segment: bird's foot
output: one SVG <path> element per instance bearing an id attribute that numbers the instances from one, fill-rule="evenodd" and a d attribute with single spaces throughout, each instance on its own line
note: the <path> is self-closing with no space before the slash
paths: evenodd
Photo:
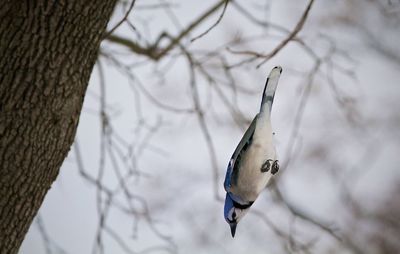
<path id="1" fill-rule="evenodd" d="M 262 172 L 264 173 L 269 171 L 269 169 L 270 169 L 273 162 L 273 160 L 269 159 L 267 160 L 262 164 L 261 171 Z"/>
<path id="2" fill-rule="evenodd" d="M 275 160 L 272 165 L 271 172 L 271 174 L 275 175 L 279 170 L 280 166 L 279 165 L 279 161 L 277 160 Z"/>

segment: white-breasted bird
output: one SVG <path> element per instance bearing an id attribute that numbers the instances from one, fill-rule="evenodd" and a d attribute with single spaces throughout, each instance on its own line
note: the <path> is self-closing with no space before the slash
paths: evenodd
<path id="1" fill-rule="evenodd" d="M 278 65 L 272 69 L 268 77 L 264 88 L 260 110 L 251 123 L 234 152 L 229 162 L 224 183 L 224 187 L 227 193 L 226 194 L 224 210 L 224 216 L 231 229 L 232 238 L 235 235 L 237 223 L 243 218 L 260 193 L 266 186 L 271 177 L 278 172 L 279 168 L 275 147 L 273 141 L 273 133 L 271 125 L 271 110 L 275 93 L 282 70 Z"/>

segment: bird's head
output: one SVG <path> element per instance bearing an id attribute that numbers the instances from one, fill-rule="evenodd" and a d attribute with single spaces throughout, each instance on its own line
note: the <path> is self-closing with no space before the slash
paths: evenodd
<path id="1" fill-rule="evenodd" d="M 248 211 L 253 202 L 249 202 L 248 204 L 242 204 L 232 199 L 232 194 L 227 193 L 225 198 L 224 215 L 225 219 L 229 225 L 231 230 L 231 234 L 233 238 L 235 236 L 236 228 L 238 223 Z"/>

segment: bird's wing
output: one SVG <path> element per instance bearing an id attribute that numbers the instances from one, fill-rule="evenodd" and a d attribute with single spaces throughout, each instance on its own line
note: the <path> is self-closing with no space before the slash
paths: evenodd
<path id="1" fill-rule="evenodd" d="M 260 110 L 260 112 L 264 111 L 264 109 L 268 109 L 270 113 L 271 111 L 272 105 L 274 98 L 275 93 L 282 70 L 282 68 L 278 66 L 275 66 L 271 71 L 268 77 L 264 88 L 261 105 Z"/>
<path id="2" fill-rule="evenodd" d="M 224 185 L 226 191 L 229 191 L 229 189 L 231 185 L 236 183 L 237 182 L 238 172 L 239 167 L 241 158 L 243 153 L 245 152 L 251 143 L 254 132 L 255 131 L 257 115 L 253 120 L 239 143 L 236 148 L 229 162 L 225 178 Z"/>

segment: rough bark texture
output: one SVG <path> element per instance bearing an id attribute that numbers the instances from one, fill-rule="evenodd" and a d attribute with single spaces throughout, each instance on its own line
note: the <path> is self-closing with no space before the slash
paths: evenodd
<path id="1" fill-rule="evenodd" d="M 108 21 L 112 13 L 116 0 L 74 0 L 64 1 L 60 0 L 14 1 L 9 0 L 1 2 L 0 9 L 0 181 L 0 253 L 17 253 L 25 235 L 47 192 L 58 175 L 59 169 L 70 148 L 74 138 L 83 101 L 90 75 L 96 59 L 100 43 Z"/>

